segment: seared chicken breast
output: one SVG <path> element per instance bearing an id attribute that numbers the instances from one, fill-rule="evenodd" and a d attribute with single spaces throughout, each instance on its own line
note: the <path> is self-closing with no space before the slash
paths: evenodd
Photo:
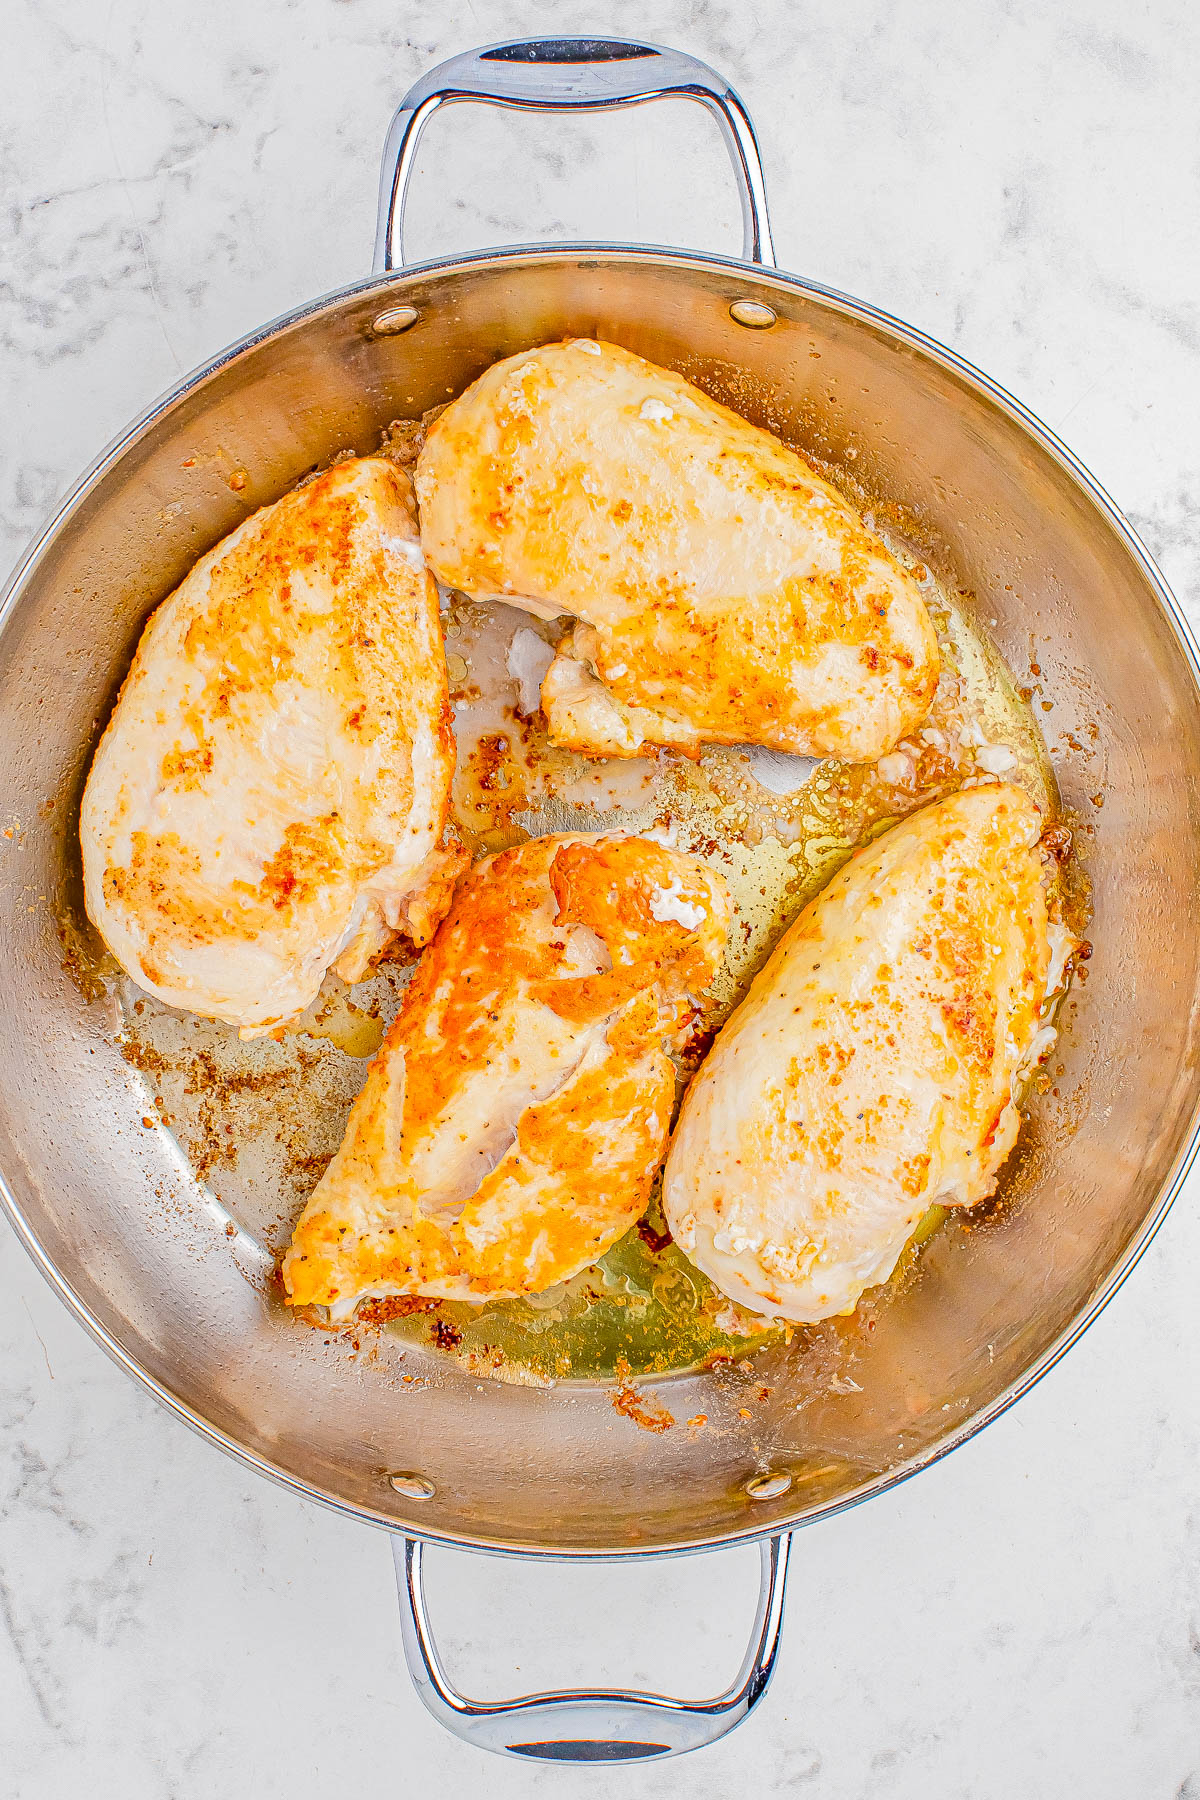
<path id="1" fill-rule="evenodd" d="M 608 343 L 580 339 L 535 349 L 496 363 L 441 414 L 430 430 L 415 471 L 423 546 L 439 579 L 478 598 L 499 598 L 548 618 L 566 614 L 577 620 L 545 677 L 540 696 L 552 741 L 609 756 L 635 756 L 647 745 L 674 745 L 693 754 L 703 742 L 760 744 L 785 752 L 873 762 L 925 716 L 937 684 L 939 661 L 935 635 L 917 586 L 850 504 L 795 452 L 672 373 Z"/>
<path id="2" fill-rule="evenodd" d="M 440 849 L 455 758 L 437 592 L 419 551 L 410 478 L 383 459 L 345 461 L 249 518 L 200 561 L 149 620 L 93 763 L 82 802 L 81 835 L 87 912 L 114 955 L 136 982 L 171 1004 L 236 1024 L 249 1036 L 288 1019 L 312 1001 L 329 966 L 353 982 L 397 929 L 424 943 L 444 912 L 462 857 Z"/>
<path id="3" fill-rule="evenodd" d="M 550 836 L 505 851 L 478 864 L 461 883 L 451 912 L 424 956 L 349 1118 L 345 1139 L 302 1214 L 282 1268 L 291 1304 L 320 1303 L 342 1318 L 365 1296 L 422 1295 L 477 1301 L 539 1292 L 598 1259 L 641 1215 L 666 1145 L 676 1085 L 668 1053 L 721 962 L 730 909 L 722 881 L 696 861 L 642 838 Z"/>
<path id="4" fill-rule="evenodd" d="M 665 1212 L 679 1247 L 730 1297 L 754 1310 L 810 1322 L 853 1309 L 863 1290 L 888 1278 L 917 1223 L 932 1205 L 969 1206 L 990 1195 L 1019 1131 L 1022 1077 L 1055 1035 L 1039 1019 L 1050 981 L 1051 951 L 1038 842 L 1040 820 L 1034 804 L 1014 785 L 984 785 L 961 791 L 911 816 L 858 854 L 793 923 L 727 1024 L 686 1095 L 665 1168 Z"/>

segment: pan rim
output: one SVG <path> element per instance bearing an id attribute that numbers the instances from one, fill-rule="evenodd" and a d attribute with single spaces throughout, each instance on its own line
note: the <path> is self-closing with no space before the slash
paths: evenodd
<path id="1" fill-rule="evenodd" d="M 275 337 L 296 329 L 338 304 L 370 293 L 393 294 L 445 275 L 534 261 L 666 266 L 734 276 L 766 289 L 779 288 L 816 302 L 886 335 L 941 367 L 1002 414 L 1050 458 L 1099 513 L 1136 564 L 1174 635 L 1200 702 L 1200 647 L 1185 614 L 1141 538 L 1100 482 L 1050 428 L 1000 384 L 936 339 L 874 305 L 802 277 L 729 257 L 669 248 L 574 242 L 520 245 L 427 261 L 350 283 L 286 312 L 235 340 L 162 393 L 106 445 L 68 492 L 18 560 L 0 595 L 0 634 L 4 631 L 33 575 L 59 534 L 101 480 L 156 422 L 205 381 Z M 1175 1159 L 1143 1221 L 1084 1306 L 1015 1382 L 931 1448 L 866 1481 L 851 1493 L 792 1516 L 785 1511 L 758 1525 L 641 1546 L 583 1547 L 543 1545 L 490 1535 L 442 1531 L 345 1498 L 273 1463 L 206 1418 L 142 1366 L 68 1282 L 43 1247 L 0 1169 L 0 1204 L 18 1239 L 55 1293 L 113 1361 L 200 1436 L 253 1471 L 298 1495 L 363 1523 L 445 1547 L 566 1561 L 626 1561 L 734 1547 L 822 1521 L 893 1489 L 949 1455 L 1002 1415 L 1057 1365 L 1113 1298 L 1145 1252 L 1177 1197 L 1200 1148 L 1200 1090 Z"/>

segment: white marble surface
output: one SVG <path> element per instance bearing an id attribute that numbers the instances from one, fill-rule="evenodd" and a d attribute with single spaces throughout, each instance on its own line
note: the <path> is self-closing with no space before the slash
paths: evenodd
<path id="1" fill-rule="evenodd" d="M 0 236 L 0 556 L 10 561 L 82 464 L 162 387 L 258 321 L 366 270 L 378 151 L 391 106 L 421 68 L 472 43 L 555 28 L 644 33 L 699 51 L 737 81 L 761 128 L 781 263 L 882 303 L 982 363 L 1067 437 L 1130 512 L 1200 620 L 1200 208 L 1197 204 L 1200 17 L 1181 0 L 838 0 L 581 4 L 579 0 L 204 0 L 6 0 L 0 90 L 5 225 Z M 1192 1184 L 1120 1298 L 1060 1368 L 991 1431 L 914 1484 L 800 1538 L 778 1685 L 753 1721 L 722 1747 L 668 1766 L 603 1774 L 539 1769 L 475 1756 L 428 1721 L 402 1673 L 387 1544 L 244 1473 L 175 1424 L 107 1363 L 0 1229 L 0 1791 L 23 1800 L 175 1800 L 371 1791 L 630 1796 L 809 1795 L 840 1799 L 1200 1800 L 1200 1352 L 1195 1329 L 1200 1187 Z M 431 132 L 412 224 L 417 251 L 555 233 L 654 237 L 735 249 L 736 207 L 710 129 L 678 108 L 601 125 L 467 118 Z M 462 1676 L 496 1694 L 509 1682 L 609 1674 L 700 1685 L 729 1669 L 748 1601 L 748 1553 L 605 1575 L 582 1570 L 522 1572 L 478 1559 L 437 1559 L 439 1609 Z"/>

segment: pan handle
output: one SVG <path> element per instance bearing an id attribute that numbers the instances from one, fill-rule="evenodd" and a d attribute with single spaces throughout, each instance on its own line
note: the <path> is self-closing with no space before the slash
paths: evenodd
<path id="1" fill-rule="evenodd" d="M 760 1590 L 750 1643 L 734 1683 L 710 1700 L 686 1701 L 641 1691 L 589 1689 L 542 1692 L 499 1702 L 471 1701 L 453 1686 L 438 1653 L 429 1619 L 422 1581 L 422 1543 L 398 1536 L 393 1542 L 406 1663 L 420 1699 L 439 1723 L 475 1748 L 542 1761 L 601 1763 L 654 1760 L 696 1749 L 717 1740 L 740 1724 L 757 1704 L 771 1680 L 781 1631 L 790 1533 L 761 1540 Z"/>
<path id="2" fill-rule="evenodd" d="M 452 57 L 432 69 L 407 92 L 391 122 L 383 156 L 374 270 L 382 274 L 404 265 L 403 237 L 405 204 L 420 135 L 429 119 L 441 106 L 469 100 L 510 109 L 542 111 L 597 111 L 673 96 L 693 99 L 715 115 L 732 161 L 742 207 L 744 260 L 775 266 L 761 159 L 752 121 L 739 95 L 721 75 L 696 57 L 656 45 L 622 39 L 569 37 L 513 40 L 484 47 Z"/>

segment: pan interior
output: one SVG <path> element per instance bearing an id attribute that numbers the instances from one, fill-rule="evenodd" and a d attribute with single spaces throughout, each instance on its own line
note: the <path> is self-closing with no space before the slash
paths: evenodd
<path id="1" fill-rule="evenodd" d="M 717 262 L 658 254 L 562 251 L 484 258 L 336 296 L 210 371 L 139 432 L 73 508 L 15 588 L 0 649 L 0 722 L 11 778 L 0 864 L 0 982 L 6 1021 L 0 1048 L 0 1159 L 21 1229 L 120 1353 L 205 1426 L 268 1469 L 366 1517 L 471 1542 L 595 1554 L 695 1544 L 766 1529 L 861 1494 L 934 1454 L 999 1405 L 1084 1312 L 1138 1239 L 1187 1142 L 1195 1104 L 1200 721 L 1190 656 L 1138 551 L 1065 463 L 982 387 L 903 332 L 797 283 Z M 269 1278 L 272 1252 L 324 1156 L 380 1027 L 370 1011 L 404 975 L 387 969 L 376 995 L 328 993 L 310 1034 L 260 1052 L 304 1073 L 311 1129 L 230 1157 L 224 1125 L 279 1103 L 274 1070 L 214 1069 L 221 1105 L 194 1083 L 170 1034 L 192 1026 L 81 970 L 76 812 L 87 761 L 147 613 L 226 530 L 344 447 L 370 451 L 389 422 L 436 406 L 497 357 L 558 336 L 596 334 L 679 370 L 816 457 L 924 564 L 962 634 L 981 620 L 1027 695 L 998 687 L 1011 734 L 1041 725 L 1091 889 L 1095 956 L 1063 1016 L 1063 1052 L 1034 1102 L 999 1208 L 944 1224 L 858 1333 L 796 1333 L 732 1361 L 672 1376 L 616 1408 L 611 1384 L 559 1379 L 554 1357 L 505 1356 L 535 1384 L 489 1381 L 466 1353 L 429 1344 L 429 1320 L 366 1335 L 316 1332 L 280 1307 Z M 687 820 L 732 808 L 748 871 L 782 839 L 756 828 L 784 797 L 753 793 L 741 752 L 710 755 L 693 779 L 665 762 L 643 791 L 584 801 L 588 822 L 663 808 Z M 535 769 L 522 793 L 476 814 L 481 836 L 576 822 L 565 777 L 544 793 Z M 804 874 L 767 885 L 772 930 L 847 849 L 836 830 Z M 499 626 L 459 607 L 448 646 L 472 686 L 473 633 Z M 741 297 L 763 299 L 778 315 L 771 331 L 741 331 L 728 310 Z M 373 336 L 375 314 L 403 302 L 418 307 L 418 324 L 400 339 Z M 614 1368 L 625 1322 L 571 1368 Z M 487 748 L 463 769 L 460 804 L 486 794 Z M 787 1492 L 756 1501 L 745 1483 L 766 1466 L 789 1477 Z M 395 1471 L 422 1474 L 435 1491 L 418 1502 L 389 1484 Z M 504 721 L 519 759 L 529 747 L 517 720 Z M 139 1065 L 117 1047 L 123 1010 Z M 742 978 L 767 938 L 766 906 Z M 291 1158 L 286 1191 L 270 1158 Z"/>

